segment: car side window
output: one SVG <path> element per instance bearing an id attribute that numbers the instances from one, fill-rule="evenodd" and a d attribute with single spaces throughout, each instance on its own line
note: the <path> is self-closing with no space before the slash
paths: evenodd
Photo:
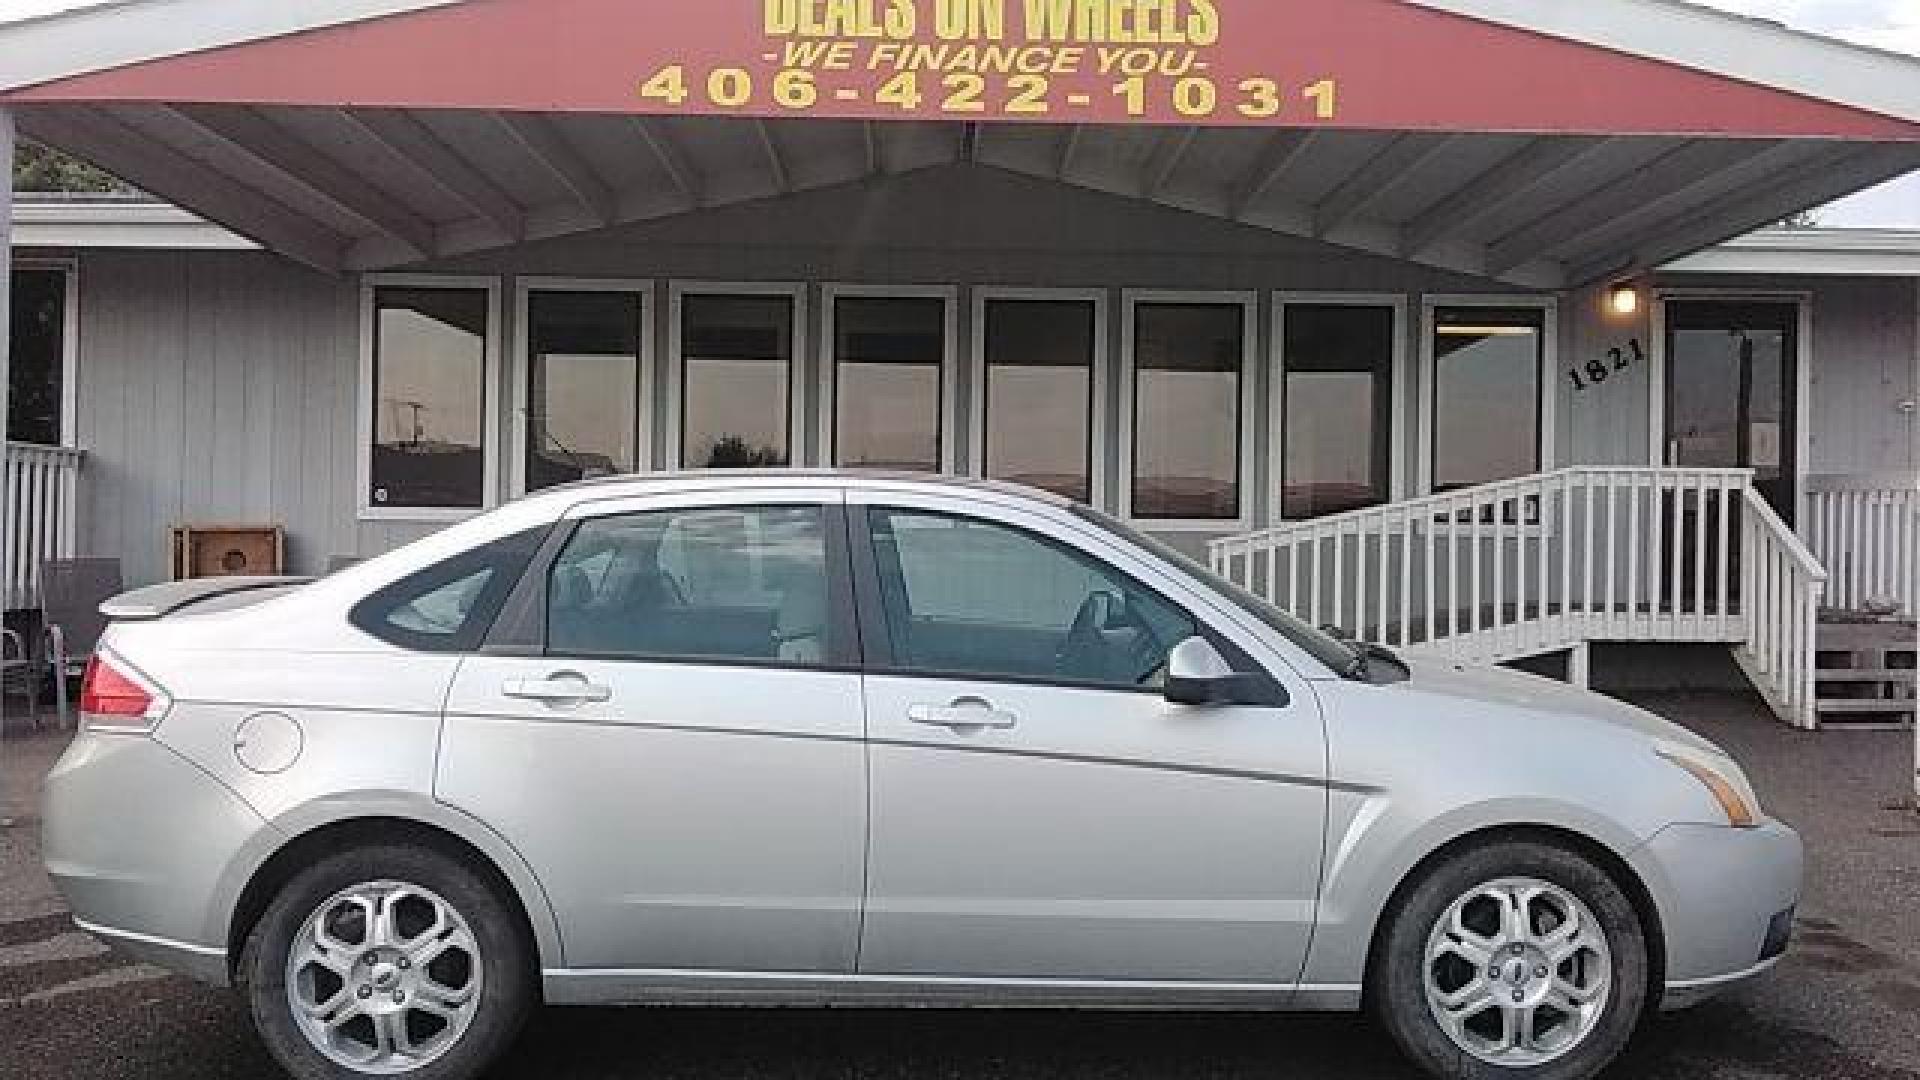
<path id="1" fill-rule="evenodd" d="M 1194 619 L 1181 608 L 1099 560 L 1076 549 L 1009 525 L 915 510 L 875 509 L 868 516 L 894 667 L 921 673 L 1039 681 L 1105 687 L 1156 688 L 1164 682 L 1167 656 L 1177 644 L 1198 632 Z"/>
<path id="2" fill-rule="evenodd" d="M 547 585 L 547 650 L 550 655 L 631 659 L 700 660 L 820 667 L 836 656 L 825 511 L 817 505 L 682 509 L 592 519 L 581 524 L 551 565 Z"/>
<path id="3" fill-rule="evenodd" d="M 399 647 L 428 652 L 462 652 L 476 649 L 512 589 L 539 548 L 547 530 L 543 527 L 493 541 L 410 575 L 375 592 L 355 606 L 348 618 L 361 630 Z"/>

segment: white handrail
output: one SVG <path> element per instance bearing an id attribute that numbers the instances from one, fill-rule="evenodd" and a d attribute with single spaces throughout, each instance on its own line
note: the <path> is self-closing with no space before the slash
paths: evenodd
<path id="1" fill-rule="evenodd" d="M 80 449 L 7 441 L 4 459 L 4 485 L 0 489 L 0 498 L 4 498 L 4 529 L 0 529 L 0 591 L 4 591 L 4 607 L 8 610 L 36 607 L 40 601 L 40 567 L 45 560 L 75 556 L 77 537 L 78 476 L 84 456 Z"/>
<path id="2" fill-rule="evenodd" d="M 1883 472 L 1873 473 L 1810 476 L 1806 481 L 1807 509 L 1800 531 L 1811 551 L 1832 574 L 1828 605 L 1852 612 L 1892 606 L 1911 618 L 1920 615 L 1920 472 Z"/>
<path id="3" fill-rule="evenodd" d="M 1354 637 L 1464 663 L 1489 664 L 1580 647 L 1591 641 L 1694 641 L 1727 643 L 1749 650 L 1742 660 L 1786 720 L 1808 724 L 1812 715 L 1813 625 L 1826 572 L 1754 489 L 1750 470 L 1575 467 L 1448 492 L 1219 540 L 1209 550 L 1216 571 L 1314 623 L 1335 625 Z"/>

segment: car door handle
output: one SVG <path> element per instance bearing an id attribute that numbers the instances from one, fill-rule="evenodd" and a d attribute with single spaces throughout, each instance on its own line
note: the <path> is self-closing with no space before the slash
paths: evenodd
<path id="1" fill-rule="evenodd" d="M 542 680 L 509 680 L 503 685 L 502 692 L 506 697 L 543 702 L 556 707 L 605 702 L 611 700 L 612 692 L 609 687 L 592 683 L 578 673 L 559 673 Z"/>
<path id="2" fill-rule="evenodd" d="M 994 730 L 1007 730 L 1016 727 L 1017 717 L 1012 713 L 995 709 L 989 702 L 976 698 L 961 698 L 948 705 L 919 704 L 908 707 L 909 722 L 922 726 L 941 727 L 957 731 Z"/>

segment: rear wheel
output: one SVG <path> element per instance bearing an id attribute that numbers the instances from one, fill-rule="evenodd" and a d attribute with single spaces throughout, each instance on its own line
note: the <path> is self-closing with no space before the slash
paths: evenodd
<path id="1" fill-rule="evenodd" d="M 357 849 L 332 856 L 295 876 L 275 899 L 250 937 L 241 965 L 245 993 L 262 1040 L 291 1075 L 315 1080 L 404 1074 L 429 1080 L 478 1075 L 509 1045 L 532 1003 L 531 954 L 517 916 L 487 881 L 458 859 L 428 848 L 394 846 Z"/>
<path id="2" fill-rule="evenodd" d="M 1603 1070 L 1629 1042 L 1647 1002 L 1648 959 L 1644 932 L 1632 903 L 1606 872 L 1578 854 L 1545 843 L 1503 842 L 1466 851 L 1433 868 L 1406 894 L 1379 944 L 1370 989 L 1380 1019 L 1411 1059 L 1435 1075 L 1447 1077 L 1585 1080 Z"/>

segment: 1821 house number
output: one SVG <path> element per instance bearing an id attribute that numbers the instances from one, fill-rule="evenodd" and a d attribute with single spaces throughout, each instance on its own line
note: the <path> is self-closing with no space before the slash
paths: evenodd
<path id="1" fill-rule="evenodd" d="M 1569 369 L 1568 374 L 1576 389 L 1583 391 L 1607 382 L 1614 374 L 1625 371 L 1635 365 L 1646 362 L 1646 354 L 1642 344 L 1637 338 L 1630 340 L 1625 348 L 1617 347 L 1608 350 L 1605 359 L 1595 358 L 1582 367 Z"/>

